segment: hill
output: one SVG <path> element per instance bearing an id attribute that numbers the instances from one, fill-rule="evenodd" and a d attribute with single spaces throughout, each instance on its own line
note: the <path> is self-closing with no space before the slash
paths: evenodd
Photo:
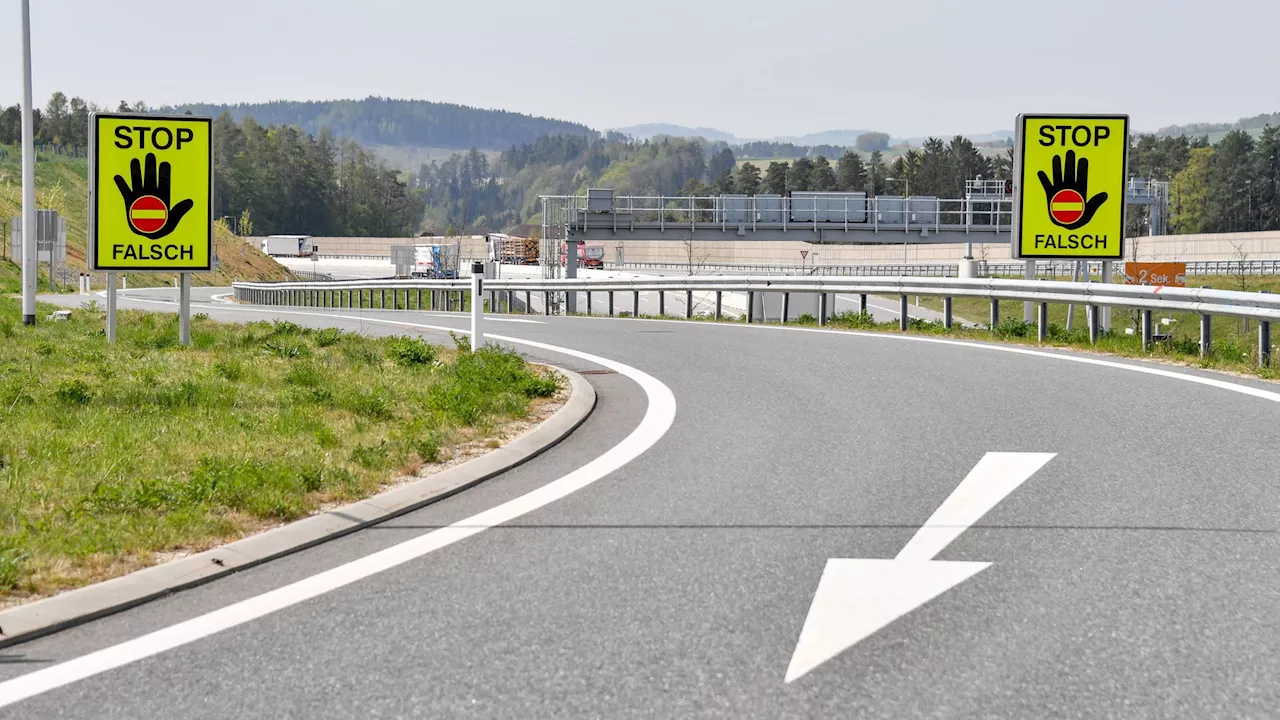
<path id="1" fill-rule="evenodd" d="M 1194 123 L 1183 125 L 1177 125 L 1161 128 L 1152 134 L 1159 136 L 1209 136 L 1211 142 L 1215 142 L 1228 132 L 1234 130 L 1245 130 L 1256 137 L 1265 126 L 1280 126 L 1280 113 L 1263 113 L 1258 115 L 1240 119 L 1232 123 Z"/>
<path id="2" fill-rule="evenodd" d="M 196 103 L 161 109 L 170 112 L 185 112 L 216 117 L 225 111 L 239 122 L 249 115 L 262 125 L 295 125 L 313 136 L 322 128 L 327 126 L 334 135 L 368 145 L 458 149 L 504 150 L 514 145 L 531 142 L 544 135 L 577 135 L 594 137 L 597 133 L 585 125 L 501 110 L 482 109 L 447 103 L 374 97 L 361 100 L 308 101 L 278 101 L 263 103 L 226 105 Z"/>
<path id="3" fill-rule="evenodd" d="M 71 275 L 68 282 L 74 287 L 75 276 L 86 269 L 87 188 L 88 166 L 84 158 L 70 158 L 49 153 L 40 153 L 37 162 L 37 203 L 40 208 L 57 210 L 67 221 L 68 247 L 66 269 Z M 220 264 L 215 273 L 193 273 L 193 283 L 199 285 L 228 285 L 232 279 L 281 280 L 294 278 L 288 270 L 253 247 L 247 245 L 223 226 L 215 226 L 215 248 Z M 10 218 L 21 213 L 21 178 L 20 155 L 17 149 L 0 145 L 0 220 L 7 226 Z M 9 260 L 9 250 L 6 246 L 0 253 L 0 292 L 20 292 L 20 269 Z M 171 276 L 151 273 L 130 273 L 126 276 L 131 287 L 157 286 L 168 283 Z M 7 247 L 9 241 L 7 229 L 0 233 Z M 42 266 L 42 281 L 47 282 L 47 266 Z"/>
<path id="4" fill-rule="evenodd" d="M 693 128 L 667 123 L 649 123 L 611 129 L 615 132 L 630 136 L 638 140 L 645 140 L 660 136 L 667 136 L 679 138 L 693 138 L 700 137 L 710 141 L 736 142 L 735 135 L 715 129 L 703 127 Z"/>

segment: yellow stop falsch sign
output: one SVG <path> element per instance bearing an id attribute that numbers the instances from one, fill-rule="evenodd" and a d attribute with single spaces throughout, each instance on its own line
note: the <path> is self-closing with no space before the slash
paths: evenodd
<path id="1" fill-rule="evenodd" d="M 91 120 L 89 248 L 91 268 L 98 271 L 211 271 L 213 267 L 212 196 L 212 121 L 205 117 L 98 113 Z"/>
<path id="2" fill-rule="evenodd" d="M 1025 115 L 1017 118 L 1016 181 L 1012 246 L 1014 258 L 1122 259 L 1126 194 L 1126 171 L 1129 117 L 1125 115 Z"/>

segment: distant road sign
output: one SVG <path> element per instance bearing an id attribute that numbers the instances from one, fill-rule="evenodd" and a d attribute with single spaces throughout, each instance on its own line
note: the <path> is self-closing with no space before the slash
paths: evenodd
<path id="1" fill-rule="evenodd" d="M 802 257 L 802 260 L 807 258 L 809 251 L 807 250 L 800 250 L 800 253 Z"/>
<path id="2" fill-rule="evenodd" d="M 211 119 L 202 117 L 137 114 L 95 113 L 90 122 L 90 204 L 89 241 L 91 270 L 105 271 L 212 271 L 213 265 L 212 197 L 213 177 Z"/>
<path id="3" fill-rule="evenodd" d="M 1148 263 L 1126 262 L 1124 266 L 1125 283 L 1131 285 L 1163 286 L 1172 287 L 1185 287 L 1186 263 Z"/>
<path id="4" fill-rule="evenodd" d="M 1018 117 L 1015 178 L 1013 256 L 1019 258 L 1122 259 L 1123 253 L 1126 166 L 1128 143 L 1128 115 L 1103 116 L 1089 115 L 1022 115 Z"/>

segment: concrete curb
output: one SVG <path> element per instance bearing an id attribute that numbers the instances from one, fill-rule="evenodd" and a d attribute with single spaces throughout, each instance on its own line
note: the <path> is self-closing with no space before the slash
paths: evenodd
<path id="1" fill-rule="evenodd" d="M 551 366 L 570 380 L 571 394 L 567 402 L 548 419 L 508 443 L 481 456 L 425 478 L 360 501 L 313 516 L 200 553 L 0 612 L 0 648 L 18 644 L 149 602 L 150 601 L 319 544 L 412 511 L 462 491 L 528 461 L 560 442 L 585 421 L 596 405 L 595 389 L 578 373 Z"/>

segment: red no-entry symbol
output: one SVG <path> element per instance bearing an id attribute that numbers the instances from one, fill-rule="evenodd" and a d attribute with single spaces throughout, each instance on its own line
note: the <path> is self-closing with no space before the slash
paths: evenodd
<path id="1" fill-rule="evenodd" d="M 138 232 L 149 233 L 155 232 L 164 227 L 168 216 L 168 207 L 158 198 L 151 195 L 145 195 L 134 201 L 129 210 L 129 221 Z"/>
<path id="2" fill-rule="evenodd" d="M 1054 221 L 1061 225 L 1067 225 L 1076 222 L 1083 215 L 1085 208 L 1084 199 L 1078 191 L 1071 189 L 1064 189 L 1057 192 L 1051 199 L 1050 212 Z"/>

